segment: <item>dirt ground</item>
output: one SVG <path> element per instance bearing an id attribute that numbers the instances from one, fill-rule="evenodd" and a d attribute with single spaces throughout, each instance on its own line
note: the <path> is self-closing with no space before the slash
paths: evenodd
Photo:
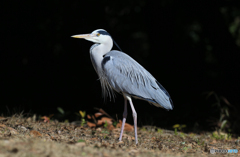
<path id="1" fill-rule="evenodd" d="M 89 157 L 94 156 L 104 157 L 121 156 L 127 157 L 130 156 L 170 156 L 178 157 L 176 156 L 240 156 L 240 153 L 219 153 L 211 154 L 209 149 L 235 149 L 240 150 L 239 140 L 235 138 L 213 135 L 213 133 L 207 133 L 199 135 L 193 133 L 187 134 L 163 129 L 152 126 L 146 126 L 138 129 L 138 134 L 139 144 L 135 145 L 134 131 L 125 131 L 123 137 L 123 141 L 119 142 L 118 140 L 120 132 L 120 128 L 110 128 L 106 125 L 102 127 L 92 127 L 92 128 L 85 124 L 82 126 L 75 123 L 65 123 L 54 120 L 47 121 L 45 120 L 36 118 L 36 116 L 24 118 L 21 116 L 15 116 L 9 117 L 0 117 L 0 157 L 32 157 L 60 157 L 85 156 Z"/>

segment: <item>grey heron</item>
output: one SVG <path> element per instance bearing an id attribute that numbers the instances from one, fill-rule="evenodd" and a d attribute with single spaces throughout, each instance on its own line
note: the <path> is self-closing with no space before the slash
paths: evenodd
<path id="1" fill-rule="evenodd" d="M 108 32 L 102 29 L 98 29 L 89 34 L 74 35 L 70 37 L 77 38 L 82 38 L 95 43 L 90 49 L 90 57 L 95 70 L 97 73 L 100 80 L 101 85 L 104 98 L 108 96 L 114 98 L 114 91 L 115 91 L 123 95 L 124 99 L 124 109 L 123 116 L 122 125 L 120 133 L 119 141 L 121 141 L 126 120 L 127 116 L 127 102 L 128 100 L 132 110 L 134 125 L 135 136 L 135 140 L 136 144 L 138 143 L 137 132 L 137 113 L 133 105 L 131 97 L 144 100 L 157 107 L 161 107 L 169 110 L 173 110 L 173 103 L 169 94 L 165 88 L 144 68 L 137 62 L 128 55 L 122 51 L 112 50 L 113 43 L 121 50 L 120 48 Z"/>

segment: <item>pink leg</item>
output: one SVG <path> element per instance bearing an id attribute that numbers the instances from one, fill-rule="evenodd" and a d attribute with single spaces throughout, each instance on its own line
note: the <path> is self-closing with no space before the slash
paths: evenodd
<path id="1" fill-rule="evenodd" d="M 137 114 L 133 105 L 132 100 L 130 96 L 126 96 L 126 97 L 128 100 L 130 104 L 132 111 L 134 123 L 135 139 L 137 145 L 138 144 L 137 131 Z"/>
<path id="2" fill-rule="evenodd" d="M 127 100 L 124 96 L 124 107 L 123 118 L 121 130 L 119 140 L 120 142 L 122 139 L 122 137 L 125 124 L 127 116 Z"/>

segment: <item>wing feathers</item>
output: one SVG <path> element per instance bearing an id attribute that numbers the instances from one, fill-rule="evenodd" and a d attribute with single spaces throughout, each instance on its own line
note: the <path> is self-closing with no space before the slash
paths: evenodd
<path id="1" fill-rule="evenodd" d="M 122 93 L 126 93 L 133 96 L 133 97 L 145 100 L 155 105 L 155 106 L 162 107 L 166 109 L 173 109 L 172 101 L 169 94 L 165 88 L 146 70 L 139 64 L 129 56 L 123 52 L 117 51 L 111 51 L 106 54 L 104 58 L 102 63 L 102 70 L 103 68 L 105 78 L 107 79 L 112 88 L 114 88 L 117 92 Z"/>

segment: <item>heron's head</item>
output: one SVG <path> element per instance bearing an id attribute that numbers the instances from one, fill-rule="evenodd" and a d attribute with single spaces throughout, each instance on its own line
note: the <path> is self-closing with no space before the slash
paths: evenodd
<path id="1" fill-rule="evenodd" d="M 89 41 L 91 41 L 95 43 L 110 45 L 111 49 L 112 47 L 113 41 L 114 43 L 119 49 L 120 50 L 122 51 L 120 47 L 118 45 L 112 38 L 111 36 L 106 30 L 102 29 L 98 29 L 89 34 L 86 34 L 74 35 L 70 37 L 77 38 L 81 38 L 85 39 Z"/>
<path id="2" fill-rule="evenodd" d="M 106 43 L 112 42 L 112 39 L 110 34 L 106 31 L 102 29 L 98 29 L 89 34 L 86 34 L 74 35 L 70 37 L 77 38 L 81 38 L 85 39 L 89 41 L 91 41 L 95 43 L 105 44 Z"/>

